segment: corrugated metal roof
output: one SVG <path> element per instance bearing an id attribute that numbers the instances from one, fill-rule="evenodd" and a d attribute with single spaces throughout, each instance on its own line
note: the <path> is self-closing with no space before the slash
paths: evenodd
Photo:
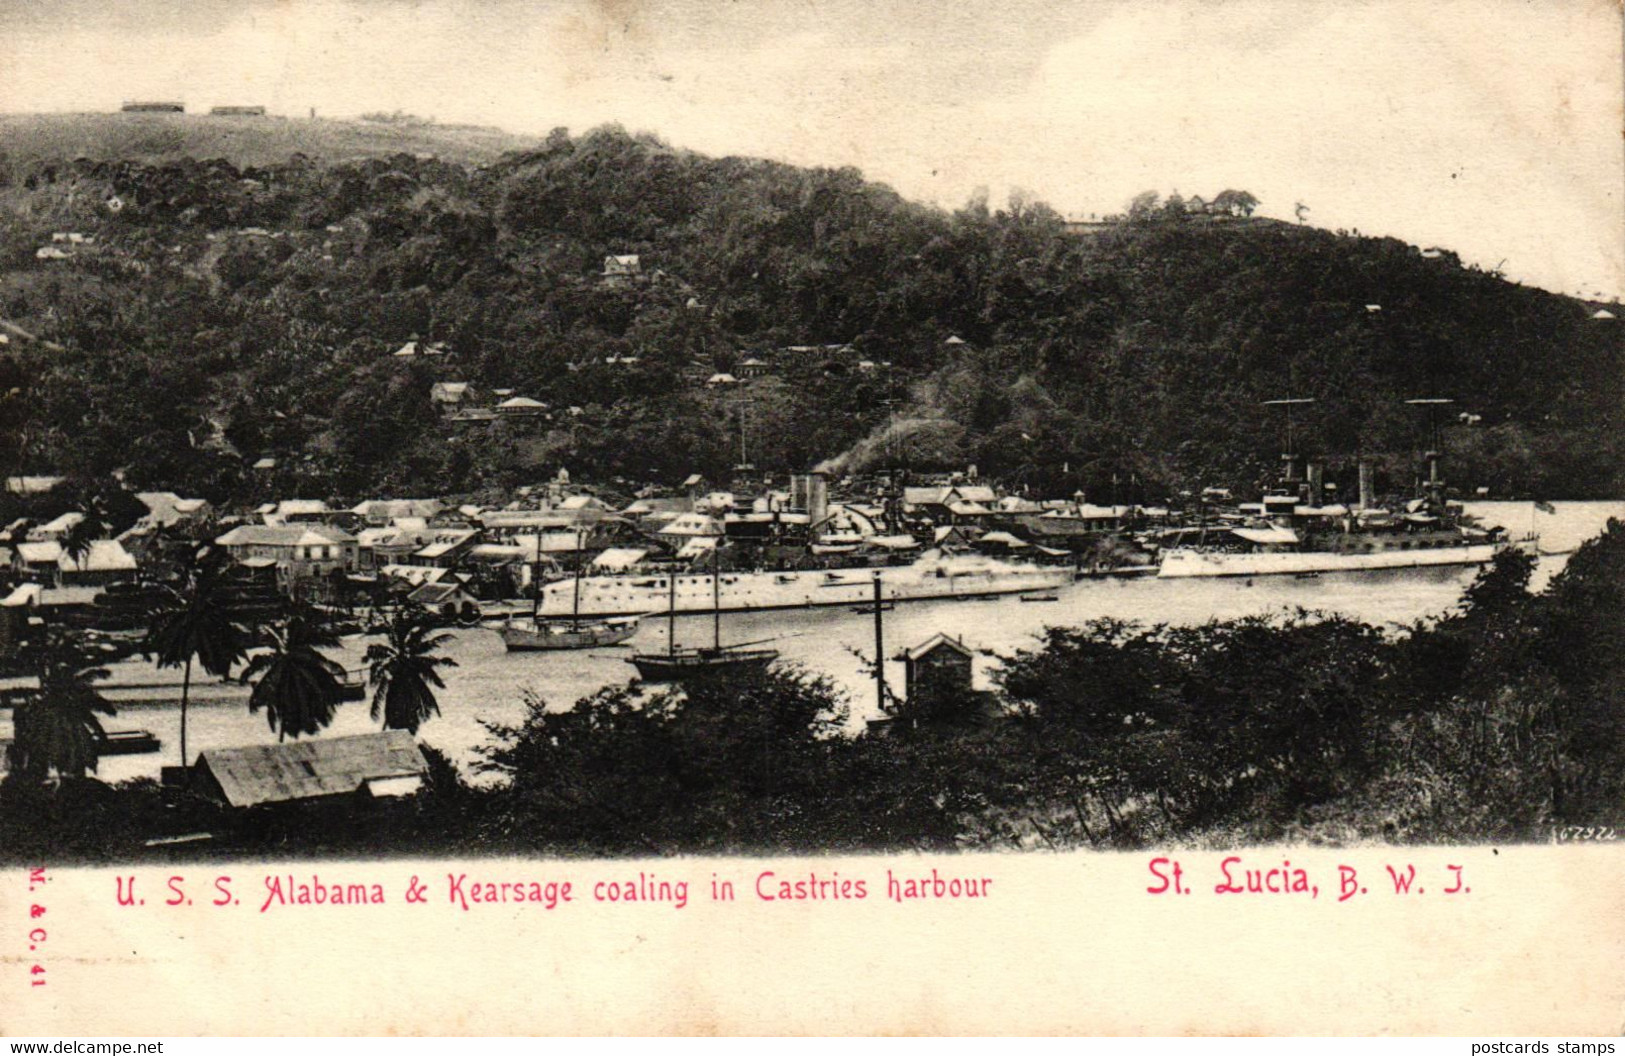
<path id="1" fill-rule="evenodd" d="M 413 735 L 401 729 L 379 733 L 287 743 L 204 750 L 196 766 L 212 776 L 230 805 L 237 807 L 353 793 L 369 781 L 419 776 L 426 772 L 426 764 Z"/>

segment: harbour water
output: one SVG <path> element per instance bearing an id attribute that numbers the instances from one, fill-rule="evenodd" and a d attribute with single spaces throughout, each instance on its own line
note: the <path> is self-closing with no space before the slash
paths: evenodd
<path id="1" fill-rule="evenodd" d="M 1013 596 L 984 600 L 907 603 L 885 612 L 884 629 L 887 656 L 943 631 L 978 651 L 977 678 L 985 684 L 999 657 L 1033 645 L 1046 626 L 1075 626 L 1103 616 L 1152 623 L 1186 624 L 1301 608 L 1340 613 L 1385 626 L 1399 626 L 1441 615 L 1457 603 L 1473 572 L 1449 569 L 1241 580 L 1089 580 L 1062 587 L 1055 602 L 1032 603 Z M 422 741 L 443 751 L 471 775 L 481 747 L 493 742 L 485 723 L 518 724 L 533 697 L 558 710 L 606 686 L 627 684 L 636 674 L 626 658 L 638 651 L 661 651 L 667 647 L 666 618 L 650 617 L 627 646 L 574 652 L 507 653 L 494 629 L 457 629 L 446 652 L 460 665 L 443 671 L 448 686 L 438 694 L 441 712 L 419 731 Z M 783 661 L 829 679 L 848 696 L 853 726 L 876 714 L 875 689 L 866 661 L 873 653 L 873 617 L 845 607 L 727 615 L 722 620 L 723 643 L 771 638 Z M 1562 503 L 1554 514 L 1536 513 L 1528 503 L 1473 503 L 1467 510 L 1514 533 L 1538 530 L 1543 552 L 1533 586 L 1538 589 L 1567 562 L 1565 553 L 1601 531 L 1610 517 L 1625 518 L 1625 502 Z M 247 713 L 247 689 L 206 680 L 195 686 L 188 724 L 189 751 L 274 741 L 263 716 Z M 104 724 L 110 729 L 148 729 L 164 742 L 159 754 L 109 757 L 101 762 L 98 777 L 110 781 L 157 776 L 160 765 L 178 762 L 179 703 L 125 704 Z M 156 695 L 151 685 L 178 685 L 180 672 L 133 661 L 117 665 L 103 692 L 111 699 Z M 326 736 L 375 731 L 368 702 L 344 703 Z M 709 645 L 712 632 L 710 616 L 682 616 L 676 620 L 677 645 Z M 354 638 L 333 656 L 349 668 L 359 668 L 369 639 Z M 891 660 L 886 671 L 889 684 L 900 691 L 903 665 Z M 10 713 L 0 713 L 0 740 L 11 737 Z"/>

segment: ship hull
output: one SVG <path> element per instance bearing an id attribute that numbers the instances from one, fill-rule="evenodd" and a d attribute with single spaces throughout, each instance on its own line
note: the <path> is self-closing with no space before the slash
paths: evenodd
<path id="1" fill-rule="evenodd" d="M 1073 579 L 1070 569 L 1017 565 L 990 560 L 980 561 L 950 561 L 870 569 L 722 573 L 714 586 L 710 573 L 678 575 L 674 598 L 667 574 L 587 577 L 580 582 L 580 613 L 593 617 L 639 614 L 699 614 L 873 604 L 875 572 L 880 575 L 882 601 L 889 603 L 1030 593 L 1057 589 Z M 574 584 L 558 583 L 543 590 L 542 614 L 569 613 L 574 601 Z"/>
<path id="2" fill-rule="evenodd" d="M 723 675 L 731 675 L 764 670 L 780 655 L 774 650 L 720 650 L 682 651 L 672 654 L 640 654 L 629 658 L 643 680 L 650 682 L 670 682 Z"/>
<path id="3" fill-rule="evenodd" d="M 1157 574 L 1159 578 L 1207 578 L 1294 575 L 1302 576 L 1348 572 L 1467 567 L 1478 567 L 1490 563 L 1501 548 L 1501 544 L 1474 544 L 1425 550 L 1395 550 L 1360 553 L 1299 552 L 1223 553 L 1173 549 L 1165 555 Z"/>
<path id="4" fill-rule="evenodd" d="M 626 641 L 636 633 L 638 625 L 635 619 L 574 626 L 549 626 L 544 623 L 539 626 L 529 623 L 508 623 L 498 629 L 508 652 L 571 650 L 610 646 Z"/>

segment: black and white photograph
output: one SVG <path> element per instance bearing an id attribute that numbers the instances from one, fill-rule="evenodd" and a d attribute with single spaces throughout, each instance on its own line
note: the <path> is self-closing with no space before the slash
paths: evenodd
<path id="1" fill-rule="evenodd" d="M 197 0 L 137 5 L 18 0 L 0 15 L 0 858 L 11 907 L 30 901 L 29 870 L 90 884 L 115 923 L 165 899 L 260 930 L 353 927 L 421 870 L 437 903 L 498 902 L 514 941 L 559 893 L 531 876 L 576 869 L 579 912 L 678 912 L 691 901 L 875 903 L 967 929 L 1019 882 L 996 869 L 1132 862 L 1133 887 L 1077 893 L 1127 915 L 1201 871 L 1202 891 L 1341 902 L 1363 882 L 1413 896 L 1395 866 L 1409 850 L 1460 848 L 1422 901 L 1465 893 L 1484 862 L 1572 853 L 1616 876 L 1625 814 L 1625 204 L 1621 16 L 1616 3 L 1461 2 L 764 0 Z M 893 1024 L 866 1003 L 828 1032 L 1092 1031 L 1084 1020 L 904 1013 Z M 627 1019 L 650 1033 L 818 1030 L 735 1014 L 710 1021 Z M 286 1030 L 244 1010 L 174 1033 Z M 521 1019 L 425 1024 L 402 1002 L 402 1031 L 476 1033 Z M 1618 1020 L 1612 991 L 1546 1032 Z M 1169 1032 L 1249 1030 L 1223 1018 L 1159 1021 Z M 36 1000 L 25 1033 L 72 1033 Z M 335 1033 L 393 1028 L 332 1010 Z M 1625 950 L 1616 917 L 1587 956 Z M 1376 1029 L 1358 1016 L 1295 1031 Z"/>

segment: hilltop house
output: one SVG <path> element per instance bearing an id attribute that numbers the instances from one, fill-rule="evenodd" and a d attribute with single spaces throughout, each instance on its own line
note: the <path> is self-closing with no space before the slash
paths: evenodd
<path id="1" fill-rule="evenodd" d="M 431 387 L 429 397 L 431 402 L 443 412 L 448 413 L 460 409 L 469 398 L 469 382 L 452 382 L 435 382 Z"/>
<path id="2" fill-rule="evenodd" d="M 630 255 L 612 255 L 605 258 L 601 281 L 603 285 L 613 287 L 627 287 L 644 278 L 639 255 L 634 254 Z"/>
<path id="3" fill-rule="evenodd" d="M 547 404 L 525 396 L 513 396 L 497 404 L 496 411 L 499 415 L 509 418 L 539 417 L 547 411 Z"/>

